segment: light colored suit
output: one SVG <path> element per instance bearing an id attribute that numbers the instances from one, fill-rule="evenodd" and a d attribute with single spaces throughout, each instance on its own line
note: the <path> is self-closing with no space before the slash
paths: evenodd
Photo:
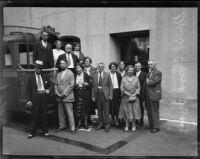
<path id="1" fill-rule="evenodd" d="M 59 72 L 57 75 L 55 85 L 55 93 L 58 95 L 64 94 L 65 96 L 65 98 L 61 101 L 66 102 L 74 102 L 74 94 L 73 90 L 74 86 L 74 75 L 72 71 L 68 69 L 66 69 L 64 73 L 63 79 L 62 76 L 63 72 Z M 59 102 L 62 100 L 59 98 L 57 98 L 57 101 Z"/>
<path id="2" fill-rule="evenodd" d="M 58 73 L 56 77 L 55 86 L 55 92 L 57 96 L 58 106 L 59 128 L 60 127 L 61 129 L 66 127 L 66 119 L 65 110 L 67 114 L 70 126 L 71 131 L 72 130 L 75 130 L 75 126 L 73 110 L 74 94 L 73 90 L 74 86 L 74 75 L 71 70 L 67 69 L 63 72 L 63 71 Z M 61 99 L 62 98 L 59 98 L 60 95 L 64 95 L 65 97 Z M 61 74 L 65 73 L 64 74 L 64 75 Z"/>

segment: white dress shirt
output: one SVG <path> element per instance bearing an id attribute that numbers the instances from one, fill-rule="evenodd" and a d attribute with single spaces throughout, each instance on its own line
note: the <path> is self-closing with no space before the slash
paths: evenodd
<path id="1" fill-rule="evenodd" d="M 90 75 L 90 68 L 92 67 L 85 67 L 85 70 L 88 75 Z"/>
<path id="2" fill-rule="evenodd" d="M 70 62 L 71 62 L 69 66 L 67 67 L 70 68 L 74 68 L 74 64 L 71 52 L 70 54 L 66 53 L 66 59 L 68 60 L 70 57 Z"/>
<path id="3" fill-rule="evenodd" d="M 136 72 L 136 75 L 138 78 L 141 72 L 141 70 Z"/>
<path id="4" fill-rule="evenodd" d="M 115 89 L 119 88 L 118 83 L 118 81 L 116 73 L 117 72 L 113 73 L 110 72 L 110 75 L 113 87 Z"/>
<path id="5" fill-rule="evenodd" d="M 42 39 L 42 44 L 46 49 L 47 47 L 47 40 L 45 43 Z"/>
<path id="6" fill-rule="evenodd" d="M 36 80 L 37 86 L 38 87 L 38 80 L 40 79 L 41 80 L 41 84 L 42 88 L 40 89 L 38 88 L 38 91 L 45 91 L 45 90 L 44 86 L 43 81 L 40 73 L 39 75 L 35 73 Z"/>
<path id="7" fill-rule="evenodd" d="M 125 70 L 121 71 L 123 72 L 119 71 L 119 72 L 121 75 L 123 77 L 125 73 Z"/>
<path id="8" fill-rule="evenodd" d="M 60 50 L 56 49 L 53 49 L 53 53 L 54 61 L 54 67 L 56 63 L 59 56 L 65 53 L 63 50 L 59 49 Z"/>
<path id="9" fill-rule="evenodd" d="M 78 58 L 79 60 L 80 52 L 81 51 L 74 51 L 74 53 Z"/>

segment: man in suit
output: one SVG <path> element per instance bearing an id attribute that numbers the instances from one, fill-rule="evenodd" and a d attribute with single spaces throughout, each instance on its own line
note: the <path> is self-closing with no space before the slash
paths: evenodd
<path id="1" fill-rule="evenodd" d="M 144 85 L 146 78 L 147 73 L 142 71 L 141 68 L 141 64 L 140 62 L 136 62 L 135 65 L 135 74 L 138 78 L 140 83 L 141 88 L 140 91 L 139 99 L 140 103 L 141 117 L 139 124 L 141 126 L 145 125 L 144 124 L 144 98 L 142 97 L 142 93 L 144 90 Z"/>
<path id="2" fill-rule="evenodd" d="M 75 75 L 75 67 L 76 63 L 79 63 L 79 61 L 76 55 L 72 54 L 72 45 L 70 44 L 66 44 L 65 47 L 65 54 L 60 55 L 57 60 L 56 65 L 56 66 L 59 70 L 60 72 L 61 70 L 60 65 L 60 61 L 63 59 L 67 60 L 68 64 L 68 69 L 70 69 Z"/>
<path id="3" fill-rule="evenodd" d="M 34 64 L 36 60 L 42 61 L 43 63 L 43 67 L 44 69 L 49 68 L 53 68 L 54 66 L 54 61 L 52 48 L 51 44 L 47 42 L 48 37 L 48 33 L 44 31 L 42 31 L 41 34 L 41 40 L 36 43 L 34 47 L 33 54 L 33 62 Z"/>
<path id="4" fill-rule="evenodd" d="M 108 73 L 104 71 L 104 65 L 103 63 L 99 63 L 97 68 L 98 70 L 98 72 L 94 74 L 93 80 L 92 83 L 92 100 L 97 103 L 98 112 L 98 116 L 99 122 L 97 127 L 96 130 L 98 130 L 104 127 L 105 132 L 108 132 L 110 127 L 109 110 L 109 100 L 112 100 L 113 96 L 113 88 L 112 84 L 111 79 Z"/>
<path id="5" fill-rule="evenodd" d="M 162 96 L 161 88 L 162 72 L 158 70 L 157 69 L 153 60 L 149 60 L 148 62 L 149 72 L 147 75 L 145 83 L 145 93 L 144 91 L 145 100 L 147 108 L 148 117 L 149 125 L 150 130 L 151 128 L 151 133 L 155 133 L 159 131 L 159 102 Z"/>
<path id="6" fill-rule="evenodd" d="M 80 44 L 79 43 L 75 45 L 74 48 L 73 54 L 76 55 L 80 63 L 83 64 L 84 59 L 84 55 L 82 51 L 81 50 Z"/>
<path id="7" fill-rule="evenodd" d="M 121 74 L 117 71 L 118 64 L 115 62 L 111 62 L 109 65 L 110 73 L 110 77 L 112 82 L 113 90 L 113 98 L 110 102 L 110 113 L 112 117 L 112 124 L 116 126 L 119 126 L 118 118 L 120 102 L 121 102 L 121 94 L 120 87 L 122 79 L 122 78 Z"/>
<path id="8" fill-rule="evenodd" d="M 60 66 L 61 72 L 58 73 L 56 77 L 55 84 L 55 92 L 57 96 L 58 106 L 59 127 L 59 131 L 66 128 L 66 118 L 65 111 L 66 111 L 68 118 L 69 123 L 70 125 L 70 129 L 73 134 L 75 133 L 75 126 L 73 110 L 74 94 L 73 90 L 74 86 L 74 75 L 71 70 L 70 71 L 67 67 L 68 64 L 66 59 L 61 59 L 60 62 Z"/>
<path id="9" fill-rule="evenodd" d="M 27 95 L 28 101 L 27 99 L 27 104 L 31 106 L 31 134 L 27 135 L 29 139 L 35 136 L 37 130 L 39 117 L 41 120 L 42 131 L 46 137 L 47 136 L 49 135 L 47 129 L 47 96 L 50 92 L 50 89 L 52 86 L 51 82 L 45 76 L 41 75 L 41 71 L 43 64 L 43 62 L 38 60 L 36 60 L 35 65 L 35 73 L 28 78 L 27 83 Z"/>

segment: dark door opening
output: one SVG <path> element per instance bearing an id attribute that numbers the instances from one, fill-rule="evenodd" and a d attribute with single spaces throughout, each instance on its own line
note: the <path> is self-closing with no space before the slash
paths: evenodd
<path id="1" fill-rule="evenodd" d="M 149 30 L 145 30 L 143 31 L 138 31 L 128 32 L 118 33 L 112 34 L 110 35 L 116 45 L 118 45 L 118 47 L 117 48 L 121 50 L 119 50 L 122 62 L 123 61 L 125 61 L 126 65 L 132 64 L 134 65 L 137 61 L 141 63 L 142 65 L 142 70 L 146 72 L 148 72 L 148 67 L 149 51 Z"/>

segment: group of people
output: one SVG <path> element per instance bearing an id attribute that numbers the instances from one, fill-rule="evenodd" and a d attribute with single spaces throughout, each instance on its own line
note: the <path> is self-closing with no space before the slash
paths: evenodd
<path id="1" fill-rule="evenodd" d="M 42 30 L 41 35 L 41 40 L 36 44 L 34 49 L 33 58 L 35 69 L 35 74 L 28 78 L 27 88 L 28 93 L 27 95 L 28 99 L 27 104 L 32 105 L 32 109 L 31 132 L 28 136 L 29 139 L 35 136 L 39 118 L 41 121 L 42 131 L 46 137 L 49 135 L 47 128 L 47 97 L 50 92 L 54 90 L 58 104 L 59 132 L 67 127 L 66 120 L 66 113 L 67 115 L 71 133 L 75 134 L 77 130 L 83 126 L 86 130 L 92 123 L 90 117 L 97 109 L 98 123 L 95 129 L 98 130 L 103 129 L 107 133 L 113 125 L 118 127 L 123 121 L 125 124 L 124 130 L 128 131 L 131 123 L 131 130 L 136 131 L 136 120 L 140 126 L 144 126 L 144 107 L 147 111 L 150 132 L 154 133 L 159 131 L 159 101 L 161 98 L 161 85 L 162 73 L 156 68 L 153 60 L 148 60 L 149 72 L 146 73 L 141 70 L 142 67 L 140 62 L 137 62 L 133 65 L 126 66 L 122 60 L 119 64 L 116 62 L 111 62 L 109 65 L 109 72 L 104 71 L 105 67 L 103 62 L 98 63 L 95 69 L 92 65 L 92 59 L 81 52 L 79 44 L 75 45 L 73 52 L 72 49 L 72 44 L 65 44 L 65 51 L 61 50 L 62 43 L 58 40 L 55 42 L 56 48 L 52 50 L 52 46 L 47 41 L 48 37 L 48 33 Z M 56 75 L 54 84 L 41 73 L 41 70 L 45 68 L 52 68 L 54 67 L 58 68 Z"/>

